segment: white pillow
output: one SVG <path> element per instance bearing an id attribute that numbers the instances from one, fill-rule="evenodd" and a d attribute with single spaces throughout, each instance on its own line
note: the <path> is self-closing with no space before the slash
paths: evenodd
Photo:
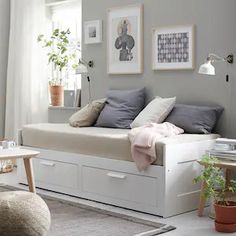
<path id="1" fill-rule="evenodd" d="M 152 122 L 157 123 L 162 123 L 174 107 L 176 101 L 176 97 L 170 98 L 165 98 L 157 97 L 151 101 L 139 114 L 134 120 L 131 124 L 131 128 L 134 128 L 142 126 Z"/>

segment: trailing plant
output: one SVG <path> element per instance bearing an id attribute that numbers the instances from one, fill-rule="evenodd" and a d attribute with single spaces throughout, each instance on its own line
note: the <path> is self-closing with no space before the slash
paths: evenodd
<path id="1" fill-rule="evenodd" d="M 50 86 L 51 85 L 62 85 L 63 83 L 64 77 L 63 73 L 65 74 L 67 70 L 71 67 L 71 69 L 73 69 L 77 67 L 78 63 L 76 63 L 77 55 L 77 50 L 80 50 L 76 47 L 74 47 L 73 50 L 69 50 L 71 47 L 71 43 L 68 38 L 69 34 L 71 33 L 69 29 L 60 31 L 59 29 L 55 29 L 52 33 L 52 35 L 48 38 L 46 38 L 43 34 L 39 35 L 37 41 L 41 44 L 43 48 L 47 48 L 48 50 L 47 57 L 48 55 L 48 63 L 53 65 L 52 66 L 52 75 L 49 81 Z"/>
<path id="2" fill-rule="evenodd" d="M 204 181 L 206 182 L 206 186 L 203 192 L 203 196 L 205 199 L 209 199 L 213 198 L 215 202 L 215 203 L 226 206 L 230 204 L 229 203 L 226 198 L 226 193 L 228 192 L 235 193 L 236 191 L 236 181 L 232 180 L 230 180 L 227 184 L 227 182 L 222 172 L 222 169 L 217 166 L 217 163 L 220 163 L 220 160 L 214 157 L 205 154 L 201 160 L 201 162 L 204 166 L 204 167 L 200 175 L 195 178 L 194 179 L 194 183 L 202 182 Z"/>

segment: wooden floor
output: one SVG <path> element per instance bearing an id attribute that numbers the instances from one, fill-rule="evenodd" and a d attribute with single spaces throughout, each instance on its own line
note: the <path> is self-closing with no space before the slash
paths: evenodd
<path id="1" fill-rule="evenodd" d="M 138 217 L 145 219 L 161 222 L 175 226 L 177 229 L 173 231 L 163 234 L 166 236 L 210 236 L 223 235 L 214 231 L 214 221 L 208 217 L 209 209 L 206 209 L 203 217 L 198 217 L 196 211 L 183 214 L 165 219 L 151 215 L 145 214 L 124 209 L 90 201 L 82 199 L 71 197 L 64 195 L 46 191 L 42 190 L 37 190 L 38 193 L 41 193 L 56 197 L 74 202 L 78 202 L 84 204 L 97 207 L 108 210 L 110 210 L 121 213 Z M 9 174 L 0 175 L 0 184 L 8 184 L 13 186 L 22 188 L 27 189 L 27 187 L 17 184 L 16 174 L 14 170 L 14 172 Z"/>

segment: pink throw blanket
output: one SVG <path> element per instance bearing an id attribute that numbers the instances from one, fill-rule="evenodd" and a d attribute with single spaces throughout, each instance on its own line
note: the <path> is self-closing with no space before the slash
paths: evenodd
<path id="1" fill-rule="evenodd" d="M 153 123 L 147 124 L 147 125 L 132 129 L 131 130 L 128 134 L 129 139 L 131 143 L 131 154 L 133 159 L 136 164 L 138 169 L 141 171 L 147 169 L 148 166 L 156 160 L 156 150 L 155 145 L 157 141 L 159 141 L 164 138 L 184 133 L 184 130 L 168 122 L 165 122 L 161 124 Z"/>

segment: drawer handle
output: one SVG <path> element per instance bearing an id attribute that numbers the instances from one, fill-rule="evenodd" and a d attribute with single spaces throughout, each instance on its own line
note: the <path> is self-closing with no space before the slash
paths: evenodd
<path id="1" fill-rule="evenodd" d="M 47 166 L 54 167 L 55 165 L 55 163 L 47 161 L 42 161 L 39 163 L 45 166 Z"/>
<path id="2" fill-rule="evenodd" d="M 107 172 L 107 176 L 114 178 L 121 179 L 125 179 L 126 177 L 126 175 L 117 173 L 113 173 L 109 172 L 108 174 Z"/>

